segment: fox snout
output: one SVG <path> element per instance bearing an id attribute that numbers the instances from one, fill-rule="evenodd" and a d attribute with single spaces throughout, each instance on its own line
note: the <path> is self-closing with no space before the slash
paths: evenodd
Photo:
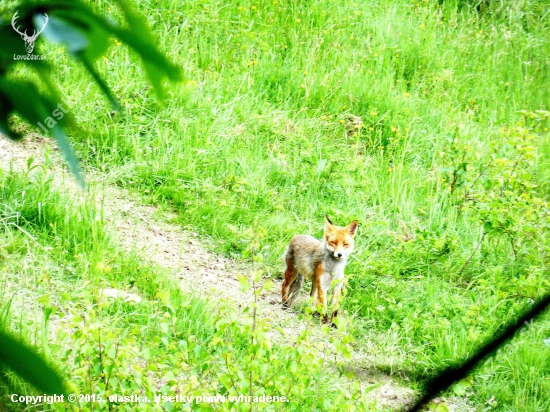
<path id="1" fill-rule="evenodd" d="M 341 250 L 338 250 L 330 247 L 330 245 L 327 245 L 327 248 L 332 255 L 333 256 L 337 259 L 341 259 L 344 255 L 346 255 L 345 251 Z"/>
<path id="2" fill-rule="evenodd" d="M 329 245 L 328 243 L 327 248 L 330 251 L 334 258 L 339 259 L 340 259 L 345 256 L 349 255 L 350 251 L 349 249 L 350 247 L 348 245 L 348 250 L 331 247 L 330 243 Z"/>

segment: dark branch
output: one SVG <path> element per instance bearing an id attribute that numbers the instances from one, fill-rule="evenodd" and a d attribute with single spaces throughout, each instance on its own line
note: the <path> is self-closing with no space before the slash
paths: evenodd
<path id="1" fill-rule="evenodd" d="M 550 304 L 550 292 L 537 303 L 514 321 L 509 323 L 500 334 L 495 334 L 490 340 L 480 347 L 472 357 L 459 366 L 449 366 L 436 376 L 427 382 L 426 386 L 426 393 L 411 406 L 405 410 L 411 412 L 416 412 L 420 411 L 423 405 L 456 382 L 464 378 L 477 366 L 486 358 L 491 355 L 511 339 L 528 321 L 533 320 L 539 316 L 547 309 Z"/>

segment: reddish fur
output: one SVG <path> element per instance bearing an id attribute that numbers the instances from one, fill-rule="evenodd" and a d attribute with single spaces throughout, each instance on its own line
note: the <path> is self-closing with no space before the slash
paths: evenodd
<path id="1" fill-rule="evenodd" d="M 287 268 L 285 272 L 285 278 L 282 287 L 282 303 L 285 305 L 288 299 L 288 290 L 290 286 L 295 279 L 296 278 L 296 274 L 293 268 L 293 265 L 287 263 Z"/>
<path id="2" fill-rule="evenodd" d="M 316 266 L 315 270 L 314 281 L 317 288 L 317 293 L 318 303 L 322 304 L 324 306 L 326 302 L 325 303 L 326 297 L 325 295 L 326 293 L 322 288 L 321 278 L 324 273 L 324 268 L 321 262 Z"/>

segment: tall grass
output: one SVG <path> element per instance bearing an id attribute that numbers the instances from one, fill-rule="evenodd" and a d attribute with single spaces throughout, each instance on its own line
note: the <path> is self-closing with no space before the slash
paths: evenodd
<path id="1" fill-rule="evenodd" d="M 362 223 L 357 251 L 348 271 L 352 274 L 346 308 L 357 317 L 358 337 L 377 341 L 381 357 L 421 375 L 431 374 L 444 364 L 458 362 L 533 297 L 546 285 L 543 274 L 530 275 L 524 264 L 511 258 L 512 250 L 502 236 L 486 240 L 475 253 L 482 231 L 475 218 L 456 206 L 456 196 L 449 196 L 449 168 L 461 162 L 457 147 L 464 143 L 481 156 L 471 167 L 482 171 L 490 156 L 489 145 L 506 138 L 501 131 L 522 121 L 518 111 L 548 109 L 548 7 L 544 2 L 524 1 L 512 4 L 495 2 L 476 9 L 463 2 L 325 2 L 243 2 L 233 3 L 144 3 L 141 7 L 169 55 L 184 68 L 187 81 L 173 88 L 171 99 L 158 108 L 140 80 L 128 82 L 128 78 L 140 77 L 125 51 L 115 45 L 106 59 L 104 69 L 109 72 L 127 109 L 112 120 L 106 111 L 97 111 L 98 102 L 76 93 L 69 96 L 81 122 L 95 125 L 80 145 L 91 167 L 118 167 L 120 184 L 142 193 L 152 202 L 168 202 L 179 209 L 182 224 L 191 225 L 214 237 L 226 252 L 238 256 L 247 246 L 245 231 L 257 222 L 267 231 L 263 252 L 275 275 L 281 271 L 279 258 L 289 238 L 298 232 L 320 235 L 322 214 L 327 213 L 342 225 L 357 217 Z M 482 379 L 476 383 L 475 398 L 482 403 L 491 397 L 489 388 Z M 547 146 L 547 128 L 541 127 L 535 147 Z M 399 353 L 386 340 L 393 331 L 399 336 Z M 70 85 L 82 78 L 60 70 Z M 531 172 L 544 175 L 546 168 L 535 164 Z M 463 272 L 461 268 L 473 253 L 473 259 Z"/>
<path id="2" fill-rule="evenodd" d="M 183 68 L 187 80 L 171 88 L 170 99 L 158 105 L 138 66 L 131 63 L 130 54 L 115 41 L 99 70 L 107 74 L 125 110 L 113 115 L 83 71 L 67 63 L 58 50 L 43 50 L 57 58 L 56 72 L 66 91 L 65 97 L 86 133 L 73 136 L 86 167 L 112 171 L 120 185 L 142 194 L 151 203 L 168 203 L 179 211 L 178 221 L 214 238 L 222 251 L 237 257 L 248 247 L 247 229 L 260 225 L 266 232 L 261 251 L 274 277 L 282 271 L 279 259 L 289 239 L 298 232 L 320 236 L 325 212 L 335 221 L 343 225 L 356 218 L 362 222 L 357 248 L 349 268 L 350 289 L 343 306 L 356 320 L 356 337 L 376 346 L 375 366 L 388 371 L 405 370 L 418 379 L 432 374 L 446 364 L 459 362 L 481 342 L 548 288 L 545 245 L 537 246 L 528 238 L 546 233 L 544 227 L 525 222 L 527 212 L 515 204 L 499 211 L 488 200 L 495 195 L 496 180 L 520 197 L 520 186 L 529 183 L 531 196 L 548 201 L 548 121 L 536 124 L 518 111 L 547 110 L 550 99 L 548 3 L 534 0 L 503 2 L 429 1 L 246 1 L 232 2 L 141 2 L 138 7 L 147 17 L 162 49 Z M 541 411 L 547 402 L 542 394 L 548 372 L 518 366 L 531 364 L 536 342 L 549 331 L 535 324 L 536 333 L 521 335 L 516 352 L 509 348 L 476 375 L 472 398 L 478 406 Z M 495 216 L 510 216 L 517 237 L 505 233 L 484 235 L 481 205 L 486 203 Z M 530 144 L 537 154 L 528 159 L 514 148 L 518 123 L 537 137 Z M 504 375 L 523 387 L 506 397 Z M 108 15 L 114 13 L 108 1 L 93 4 Z M 493 157 L 512 162 L 497 169 L 491 164 Z M 514 162 L 526 173 L 519 177 Z"/>
<path id="3" fill-rule="evenodd" d="M 45 168 L 31 167 L 27 173 L 0 172 L 0 255 L 1 261 L 0 294 L 0 326 L 21 336 L 60 370 L 67 382 L 70 393 L 88 397 L 74 404 L 37 402 L 34 406 L 46 411 L 88 408 L 92 410 L 135 410 L 137 402 L 111 401 L 108 396 L 148 396 L 152 403 L 139 406 L 145 410 L 170 410 L 175 407 L 183 407 L 187 410 L 210 409 L 208 404 L 189 404 L 179 401 L 153 401 L 155 396 L 210 396 L 246 394 L 276 396 L 286 395 L 290 403 L 253 404 L 257 408 L 281 408 L 292 411 L 324 403 L 324 410 L 334 410 L 345 398 L 360 401 L 358 388 L 340 376 L 325 373 L 325 360 L 315 352 L 306 333 L 293 345 L 276 344 L 264 336 L 271 326 L 263 317 L 239 313 L 222 299 L 209 303 L 181 289 L 177 280 L 167 271 L 122 248 L 104 219 L 102 210 L 92 192 L 85 199 L 68 197 Z M 11 402 L 10 394 L 37 396 L 37 392 L 6 368 L 0 371 L 0 407 L 10 410 L 25 410 L 29 406 L 21 402 Z M 142 298 L 139 303 L 122 299 L 108 300 L 101 291 L 105 288 L 128 289 Z M 250 403 L 217 402 L 215 406 L 220 410 L 250 410 Z"/>

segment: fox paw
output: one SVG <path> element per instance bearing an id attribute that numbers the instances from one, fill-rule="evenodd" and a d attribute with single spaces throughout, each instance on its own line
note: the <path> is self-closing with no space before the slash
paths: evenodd
<path id="1" fill-rule="evenodd" d="M 337 325 L 333 322 L 335 318 L 337 315 L 337 311 L 335 311 L 331 316 L 329 321 L 329 317 L 325 315 L 325 316 L 322 317 L 322 323 L 325 324 L 329 324 L 332 329 L 338 329 Z"/>
<path id="2" fill-rule="evenodd" d="M 323 317 L 322 322 L 323 324 L 327 324 L 331 326 L 329 327 L 332 329 L 338 329 L 337 325 L 334 322 L 330 321 L 329 321 L 328 317 Z"/>

